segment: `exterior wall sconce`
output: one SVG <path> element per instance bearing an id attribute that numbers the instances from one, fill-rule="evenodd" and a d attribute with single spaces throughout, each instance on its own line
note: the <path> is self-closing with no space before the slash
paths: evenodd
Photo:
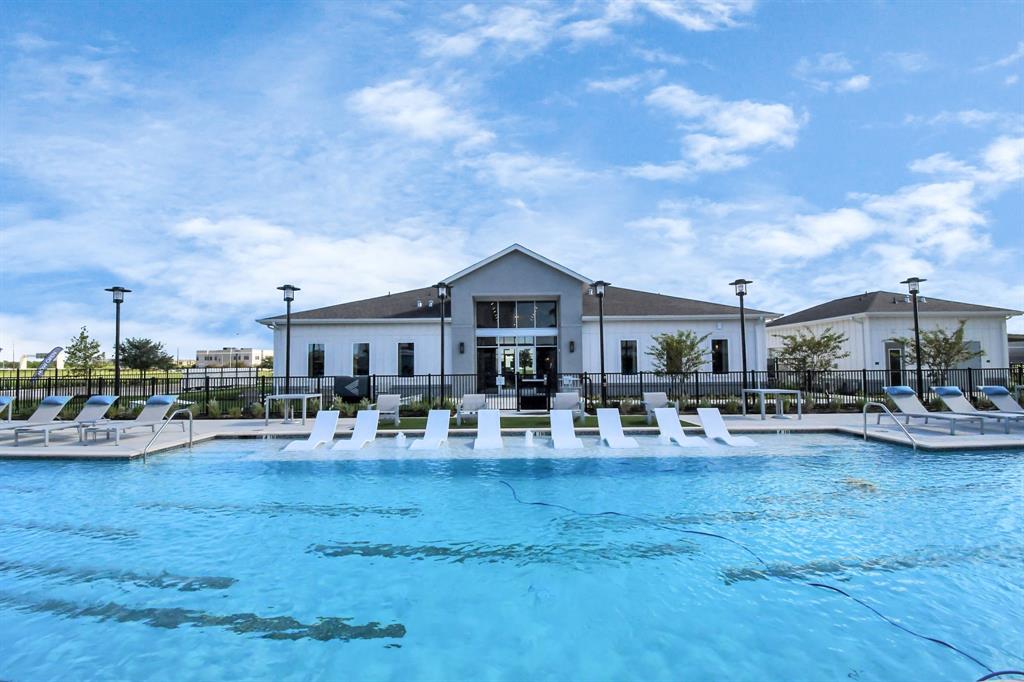
<path id="1" fill-rule="evenodd" d="M 576 352 L 575 351 L 575 342 L 572 340 L 570 340 L 568 345 L 568 349 L 570 353 Z"/>
<path id="2" fill-rule="evenodd" d="M 464 354 L 465 350 L 465 343 L 463 342 L 459 342 L 458 348 L 459 352 L 459 354 Z"/>

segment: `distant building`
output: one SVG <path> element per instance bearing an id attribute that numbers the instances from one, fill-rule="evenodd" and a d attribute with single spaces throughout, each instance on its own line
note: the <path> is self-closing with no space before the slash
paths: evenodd
<path id="1" fill-rule="evenodd" d="M 1011 364 L 1024 364 L 1024 334 L 1011 334 L 1008 334 L 1008 344 L 1009 360 Z"/>
<path id="2" fill-rule="evenodd" d="M 850 354 L 837 362 L 838 370 L 883 369 L 890 371 L 896 381 L 906 367 L 913 365 L 913 350 L 900 344 L 897 339 L 914 337 L 914 327 L 912 304 L 909 294 L 875 291 L 837 299 L 778 318 L 767 324 L 769 353 L 783 345 L 779 336 L 793 334 L 802 328 L 818 334 L 829 327 L 846 335 L 845 351 Z M 983 355 L 963 363 L 963 368 L 1006 368 L 1009 364 L 1006 324 L 1008 317 L 1020 315 L 1021 311 L 939 299 L 922 295 L 919 299 L 920 329 L 924 331 L 941 328 L 951 332 L 956 330 L 962 320 L 965 324 L 965 340 L 971 348 L 982 351 Z"/>
<path id="3" fill-rule="evenodd" d="M 30 362 L 37 364 L 47 357 L 48 352 L 37 353 L 22 355 L 18 361 L 18 367 L 23 370 L 28 369 Z M 50 367 L 59 370 L 63 370 L 64 368 L 66 353 L 62 350 L 56 357 Z"/>
<path id="4" fill-rule="evenodd" d="M 273 351 L 268 349 L 226 347 L 216 350 L 196 350 L 195 368 L 250 367 L 258 367 L 264 359 L 273 357 Z"/>

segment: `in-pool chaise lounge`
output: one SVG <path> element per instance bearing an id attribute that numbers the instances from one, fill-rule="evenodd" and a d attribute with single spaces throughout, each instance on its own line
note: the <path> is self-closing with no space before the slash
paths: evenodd
<path id="1" fill-rule="evenodd" d="M 399 425 L 400 421 L 400 410 L 401 396 L 397 394 L 378 394 L 377 401 L 374 406 L 379 413 L 380 417 L 384 419 L 391 418 L 394 425 Z"/>
<path id="2" fill-rule="evenodd" d="M 419 450 L 423 449 L 434 450 L 438 449 L 447 442 L 449 426 L 449 422 L 451 415 L 450 410 L 429 410 L 428 417 L 424 437 L 415 441 L 410 445 L 410 449 L 415 450 Z"/>
<path id="3" fill-rule="evenodd" d="M 735 436 L 730 434 L 720 412 L 717 408 L 698 408 L 697 412 L 707 438 L 732 446 L 756 446 L 756 441 L 746 436 Z"/>
<path id="4" fill-rule="evenodd" d="M 625 436 L 623 432 L 619 410 L 615 408 L 598 408 L 597 415 L 600 438 L 609 447 L 615 449 L 632 449 L 640 447 L 635 438 Z"/>
<path id="5" fill-rule="evenodd" d="M 375 440 L 379 422 L 379 412 L 375 410 L 360 410 L 357 414 L 351 438 L 338 440 L 333 446 L 331 450 L 358 450 Z"/>
<path id="6" fill-rule="evenodd" d="M 486 395 L 482 394 L 465 394 L 462 399 L 457 409 L 456 418 L 456 425 L 461 426 L 463 419 L 469 417 L 478 418 L 478 413 L 482 410 L 486 408 Z"/>
<path id="7" fill-rule="evenodd" d="M 920 401 L 912 388 L 908 386 L 887 386 L 882 389 L 896 406 L 899 412 L 898 416 L 905 416 L 908 426 L 913 418 L 923 419 L 926 425 L 930 419 L 950 422 L 950 435 L 954 435 L 958 423 L 977 423 L 981 433 L 984 434 L 984 420 L 977 416 L 959 415 L 948 413 L 929 412 Z M 882 413 L 878 413 L 876 423 L 880 424 Z"/>
<path id="8" fill-rule="evenodd" d="M 340 411 L 328 410 L 322 410 L 317 413 L 310 435 L 306 440 L 298 440 L 289 442 L 282 450 L 287 451 L 311 451 L 322 445 L 331 443 L 335 435 Z"/>
<path id="9" fill-rule="evenodd" d="M 79 433 L 81 441 L 85 441 L 89 434 L 96 435 L 100 433 L 105 433 L 108 439 L 113 435 L 115 439 L 115 444 L 118 444 L 122 433 L 138 428 L 149 428 L 155 433 L 157 427 L 164 422 L 164 418 L 170 409 L 177 401 L 177 395 L 155 395 L 147 399 L 142 410 L 134 420 L 122 422 L 109 421 L 80 429 Z M 184 433 L 185 427 L 185 420 L 178 421 Z"/>
<path id="10" fill-rule="evenodd" d="M 973 415 L 986 419 L 1003 422 L 1005 432 L 1009 434 L 1011 423 L 1018 424 L 1024 424 L 1024 413 L 1008 413 L 996 411 L 979 411 L 968 401 L 958 386 L 943 386 L 932 389 L 940 399 L 953 414 Z"/>
<path id="11" fill-rule="evenodd" d="M 0 424 L 0 431 L 10 431 L 30 425 L 38 425 L 55 423 L 56 418 L 68 401 L 71 400 L 72 396 L 58 396 L 57 395 L 44 397 L 41 401 L 34 412 L 25 421 L 11 421 Z"/>
<path id="12" fill-rule="evenodd" d="M 1011 414 L 1024 414 L 1024 407 L 1021 406 L 1006 387 L 1000 386 L 987 386 L 983 385 L 978 387 L 994 405 L 998 408 L 1000 412 Z"/>
<path id="13" fill-rule="evenodd" d="M 550 421 L 552 442 L 555 449 L 582 449 L 583 445 L 582 440 L 575 436 L 574 426 L 573 411 L 566 409 L 553 409 L 550 413 Z"/>
<path id="14" fill-rule="evenodd" d="M 15 440 L 15 445 L 19 445 L 19 436 L 35 433 L 42 433 L 44 447 L 48 446 L 51 432 L 73 428 L 78 429 L 80 442 L 82 438 L 82 430 L 87 427 L 106 422 L 105 414 L 119 397 L 117 396 L 96 395 L 91 397 L 86 401 L 78 415 L 72 421 L 56 422 L 47 424 L 25 425 L 14 428 Z"/>
<path id="15" fill-rule="evenodd" d="M 571 412 L 572 419 L 576 420 L 582 417 L 584 413 L 583 402 L 578 392 L 574 391 L 557 392 L 552 400 L 552 404 L 551 411 L 562 410 Z"/>
<path id="16" fill-rule="evenodd" d="M 473 446 L 474 450 L 491 449 L 503 449 L 503 440 L 501 435 L 500 416 L 500 410 L 482 409 L 478 411 L 477 428 L 477 435 Z"/>
<path id="17" fill-rule="evenodd" d="M 659 439 L 664 443 L 669 444 L 673 442 L 682 447 L 694 447 L 708 444 L 705 439 L 699 436 L 687 437 L 681 425 L 679 415 L 675 408 L 664 407 L 653 410 L 655 415 L 659 429 Z"/>
<path id="18" fill-rule="evenodd" d="M 643 404 L 646 415 L 646 420 L 648 425 L 652 424 L 656 409 L 673 408 L 678 416 L 678 404 L 668 398 L 667 394 L 663 392 L 643 392 Z"/>

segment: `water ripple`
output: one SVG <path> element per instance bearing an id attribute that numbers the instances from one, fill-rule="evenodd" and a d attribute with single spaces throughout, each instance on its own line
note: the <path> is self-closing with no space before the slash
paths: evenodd
<path id="1" fill-rule="evenodd" d="M 20 578 L 30 578 L 34 577 L 53 578 L 67 582 L 86 583 L 104 580 L 122 583 L 128 583 L 143 587 L 150 587 L 162 589 L 174 589 L 187 592 L 208 589 L 226 589 L 237 582 L 235 578 L 214 576 L 180 576 L 167 573 L 149 575 L 125 571 L 101 569 L 73 568 L 5 560 L 0 560 L 0 572 L 9 572 Z"/>
<path id="2" fill-rule="evenodd" d="M 286 517 L 294 515 L 308 515 L 329 517 L 373 515 L 382 516 L 400 516 L 407 517 L 420 515 L 420 509 L 413 507 L 385 507 L 339 504 L 323 505 L 296 503 L 264 503 L 249 505 L 236 505 L 228 504 L 210 505 L 164 502 L 147 502 L 136 505 L 143 509 L 181 511 L 206 515 L 224 515 L 257 514 L 272 517 Z"/>

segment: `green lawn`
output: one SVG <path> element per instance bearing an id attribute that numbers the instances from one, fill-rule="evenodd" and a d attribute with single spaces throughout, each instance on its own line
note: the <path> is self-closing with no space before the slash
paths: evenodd
<path id="1" fill-rule="evenodd" d="M 511 429 L 547 429 L 550 425 L 548 417 L 544 416 L 510 417 L 504 416 L 500 419 L 502 428 Z M 380 429 L 384 431 L 395 430 L 421 430 L 425 428 L 426 422 L 426 417 L 402 417 L 400 426 L 396 427 L 390 422 L 381 421 Z M 624 428 L 647 426 L 644 415 L 626 415 L 621 417 Z M 575 424 L 578 428 L 597 428 L 597 416 L 587 415 L 580 421 Z M 475 420 L 464 420 L 463 428 L 476 429 Z M 696 426 L 696 424 L 682 421 L 683 427 Z M 450 428 L 456 428 L 454 416 L 450 421 Z"/>

